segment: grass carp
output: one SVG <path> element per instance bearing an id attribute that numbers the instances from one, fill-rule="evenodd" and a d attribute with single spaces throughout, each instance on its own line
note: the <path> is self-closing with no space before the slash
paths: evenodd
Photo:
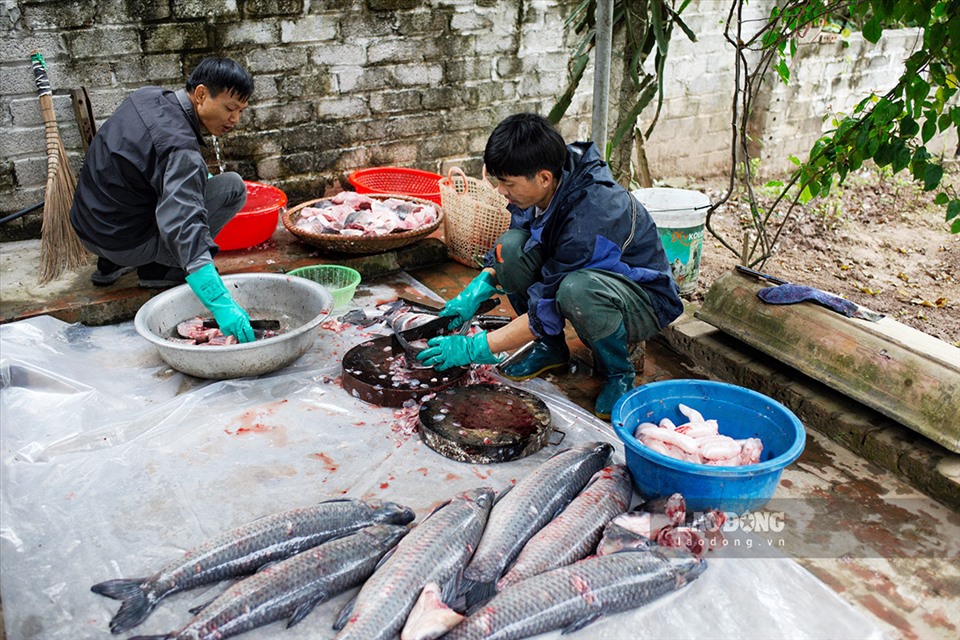
<path id="1" fill-rule="evenodd" d="M 404 525 L 375 525 L 344 537 L 323 543 L 280 562 L 266 567 L 255 574 L 236 583 L 207 605 L 180 631 L 162 635 L 136 636 L 129 640 L 221 640 L 281 619 L 288 619 L 288 628 L 298 623 L 317 605 L 346 590 L 362 583 L 371 575 L 382 557 L 409 531 Z"/>
<path id="2" fill-rule="evenodd" d="M 529 539 L 543 527 L 580 492 L 594 474 L 606 465 L 613 451 L 612 445 L 604 442 L 587 442 L 555 454 L 499 497 L 490 515 L 490 522 L 470 563 L 464 571 L 460 594 L 464 596 L 467 611 L 472 611 L 496 593 L 496 583 Z"/>
<path id="3" fill-rule="evenodd" d="M 227 579 L 251 574 L 267 563 L 281 560 L 331 539 L 343 536 L 370 525 L 385 523 L 404 525 L 412 521 L 415 516 L 411 509 L 392 503 L 367 502 L 349 499 L 338 499 L 324 502 L 311 507 L 294 509 L 263 517 L 215 537 L 185 552 L 183 556 L 170 562 L 149 577 L 132 579 L 114 579 L 94 585 L 91 591 L 123 602 L 110 623 L 111 633 L 123 633 L 144 621 L 162 598 L 171 594 Z"/>
<path id="4" fill-rule="evenodd" d="M 632 498 L 631 480 L 626 465 L 619 464 L 606 467 L 595 474 L 587 485 L 556 518 L 547 524 L 527 542 L 511 568 L 497 584 L 497 590 L 500 591 L 527 578 L 548 570 L 571 564 L 593 553 L 601 537 L 604 527 L 610 520 L 626 511 Z"/>
<path id="5" fill-rule="evenodd" d="M 400 632 L 420 593 L 428 583 L 437 582 L 444 594 L 453 594 L 460 572 L 474 551 L 485 527 L 494 497 L 493 488 L 481 487 L 464 492 L 433 512 L 411 531 L 398 545 L 390 556 L 365 583 L 354 602 L 345 608 L 335 626 L 339 632 L 335 640 L 371 640 L 393 638 Z"/>
<path id="6" fill-rule="evenodd" d="M 640 607 L 681 587 L 698 577 L 706 569 L 706 563 L 695 559 L 691 554 L 677 550 L 651 551 L 630 550 L 603 556 L 592 556 L 574 564 L 537 575 L 504 590 L 444 636 L 444 640 L 515 640 L 558 629 L 566 633 L 575 632 L 605 615 Z"/>

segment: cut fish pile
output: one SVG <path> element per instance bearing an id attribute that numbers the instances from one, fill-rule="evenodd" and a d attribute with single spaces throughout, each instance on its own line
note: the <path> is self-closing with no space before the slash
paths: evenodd
<path id="1" fill-rule="evenodd" d="M 719 433 L 719 425 L 716 420 L 704 418 L 700 412 L 680 403 L 677 408 L 690 421 L 677 426 L 668 418 L 661 419 L 659 423 L 645 422 L 639 424 L 633 435 L 638 441 L 656 452 L 681 460 L 694 463 L 715 466 L 741 466 L 759 463 L 763 447 L 762 441 L 758 438 L 734 439 Z"/>
<path id="2" fill-rule="evenodd" d="M 324 199 L 302 209 L 294 224 L 298 228 L 312 234 L 338 234 L 346 236 L 378 236 L 396 232 L 416 230 L 433 223 L 437 220 L 438 214 L 435 206 L 393 198 L 380 200 L 345 190 L 329 199 Z"/>
<path id="3" fill-rule="evenodd" d="M 166 338 L 168 341 L 190 345 L 217 346 L 234 345 L 239 343 L 236 336 L 224 334 L 217 326 L 211 326 L 212 320 L 197 316 L 178 324 L 176 328 L 176 336 Z M 264 339 L 277 336 L 279 332 L 271 330 L 264 330 L 254 329 L 254 335 L 256 340 Z"/>
<path id="4" fill-rule="evenodd" d="M 559 452 L 497 496 L 491 487 L 477 487 L 454 496 L 410 528 L 414 513 L 398 504 L 368 500 L 335 500 L 258 519 L 194 547 L 146 578 L 109 580 L 91 587 L 94 592 L 123 601 L 109 626 L 114 634 L 139 626 L 166 595 L 231 578 L 242 578 L 198 611 L 180 630 L 158 635 L 136 636 L 130 640 L 221 640 L 281 619 L 289 626 L 303 621 L 314 607 L 351 588 L 360 585 L 359 593 L 342 610 L 334 626 L 337 640 L 426 639 L 522 638 L 557 629 L 575 632 L 605 615 L 636 608 L 686 586 L 706 569 L 701 552 L 658 533 L 652 536 L 634 521 L 644 515 L 668 518 L 672 531 L 687 527 L 701 532 L 703 525 L 687 520 L 682 497 L 648 503 L 652 511 L 626 512 L 633 494 L 625 465 L 609 464 L 613 446 L 604 442 L 587 442 Z"/>
<path id="5" fill-rule="evenodd" d="M 602 538 L 597 547 L 597 555 L 607 555 L 629 548 L 647 548 L 654 546 L 686 549 L 699 559 L 706 551 L 719 549 L 723 544 L 722 528 L 726 520 L 725 511 L 711 510 L 699 513 L 687 513 L 684 496 L 677 493 L 670 496 L 643 503 L 630 512 L 621 514 L 614 518 L 605 526 Z"/>

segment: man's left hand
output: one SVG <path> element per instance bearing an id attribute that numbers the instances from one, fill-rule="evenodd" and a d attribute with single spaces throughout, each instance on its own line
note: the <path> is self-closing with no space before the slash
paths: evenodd
<path id="1" fill-rule="evenodd" d="M 481 364 L 496 364 L 501 360 L 491 352 L 487 339 L 487 331 L 482 331 L 472 336 L 466 336 L 458 335 L 434 337 L 428 341 L 428 348 L 417 355 L 418 359 L 428 366 L 441 370 L 459 366 L 465 366 L 472 363 Z"/>

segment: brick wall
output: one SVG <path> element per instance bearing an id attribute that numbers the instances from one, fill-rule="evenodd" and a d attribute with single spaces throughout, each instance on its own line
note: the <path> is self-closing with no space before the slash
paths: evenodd
<path id="1" fill-rule="evenodd" d="M 31 51 L 40 48 L 47 60 L 61 135 L 76 169 L 81 165 L 82 145 L 68 90 L 87 86 L 98 121 L 105 119 L 133 89 L 149 84 L 178 88 L 201 57 L 216 53 L 236 58 L 254 74 L 256 89 L 239 127 L 219 141 L 226 167 L 248 178 L 279 185 L 294 203 L 340 187 L 339 178 L 352 169 L 377 165 L 409 166 L 444 173 L 455 164 L 478 176 L 483 147 L 491 129 L 505 116 L 524 109 L 547 113 L 565 84 L 567 56 L 576 35 L 565 33 L 563 22 L 575 2 L 539 0 L 347 0 L 159 0 L 141 3 L 124 0 L 22 0 L 0 3 L 0 214 L 17 210 L 43 200 L 46 171 L 44 134 L 29 59 Z M 561 129 L 570 139 L 588 129 L 591 79 L 586 80 Z"/>
<path id="2" fill-rule="evenodd" d="M 456 164 L 479 176 L 482 149 L 491 129 L 504 116 L 524 109 L 547 113 L 566 84 L 568 54 L 579 36 L 565 31 L 563 21 L 578 0 L 264 0 L 4 0 L 0 12 L 0 215 L 43 200 L 46 170 L 43 129 L 29 61 L 31 50 L 41 49 L 48 63 L 61 135 L 76 168 L 81 165 L 82 147 L 68 90 L 87 86 L 98 121 L 106 118 L 131 91 L 148 83 L 177 88 L 200 58 L 217 52 L 240 60 L 254 75 L 257 88 L 240 126 L 219 142 L 226 167 L 248 178 L 277 184 L 297 203 L 339 186 L 349 170 L 374 165 L 410 166 L 443 173 Z M 722 37 L 728 4 L 694 0 L 682 16 L 699 38 L 692 44 L 676 30 L 668 59 L 663 112 L 646 150 L 655 177 L 715 175 L 729 171 L 734 51 Z M 882 90 L 895 79 L 912 43 L 911 34 L 885 35 L 880 47 L 823 43 L 804 47 L 793 69 L 793 81 L 787 88 L 772 79 L 765 84 L 767 110 L 753 123 L 763 142 L 764 167 L 785 167 L 788 153 L 802 155 L 822 129 L 821 116 L 827 108 L 850 108 L 869 88 Z M 592 75 L 589 71 L 560 129 L 568 140 L 589 137 Z M 759 27 L 774 0 L 760 0 L 746 4 L 745 24 Z M 30 227 L 38 231 L 38 213 L 0 228 L 0 239 Z"/>

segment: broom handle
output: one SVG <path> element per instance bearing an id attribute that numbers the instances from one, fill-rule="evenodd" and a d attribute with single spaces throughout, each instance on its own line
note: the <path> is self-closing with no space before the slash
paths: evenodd
<path id="1" fill-rule="evenodd" d="M 39 96 L 45 96 L 52 95 L 52 89 L 47 74 L 45 62 L 42 55 L 39 51 L 34 51 L 31 56 L 31 59 Z"/>

